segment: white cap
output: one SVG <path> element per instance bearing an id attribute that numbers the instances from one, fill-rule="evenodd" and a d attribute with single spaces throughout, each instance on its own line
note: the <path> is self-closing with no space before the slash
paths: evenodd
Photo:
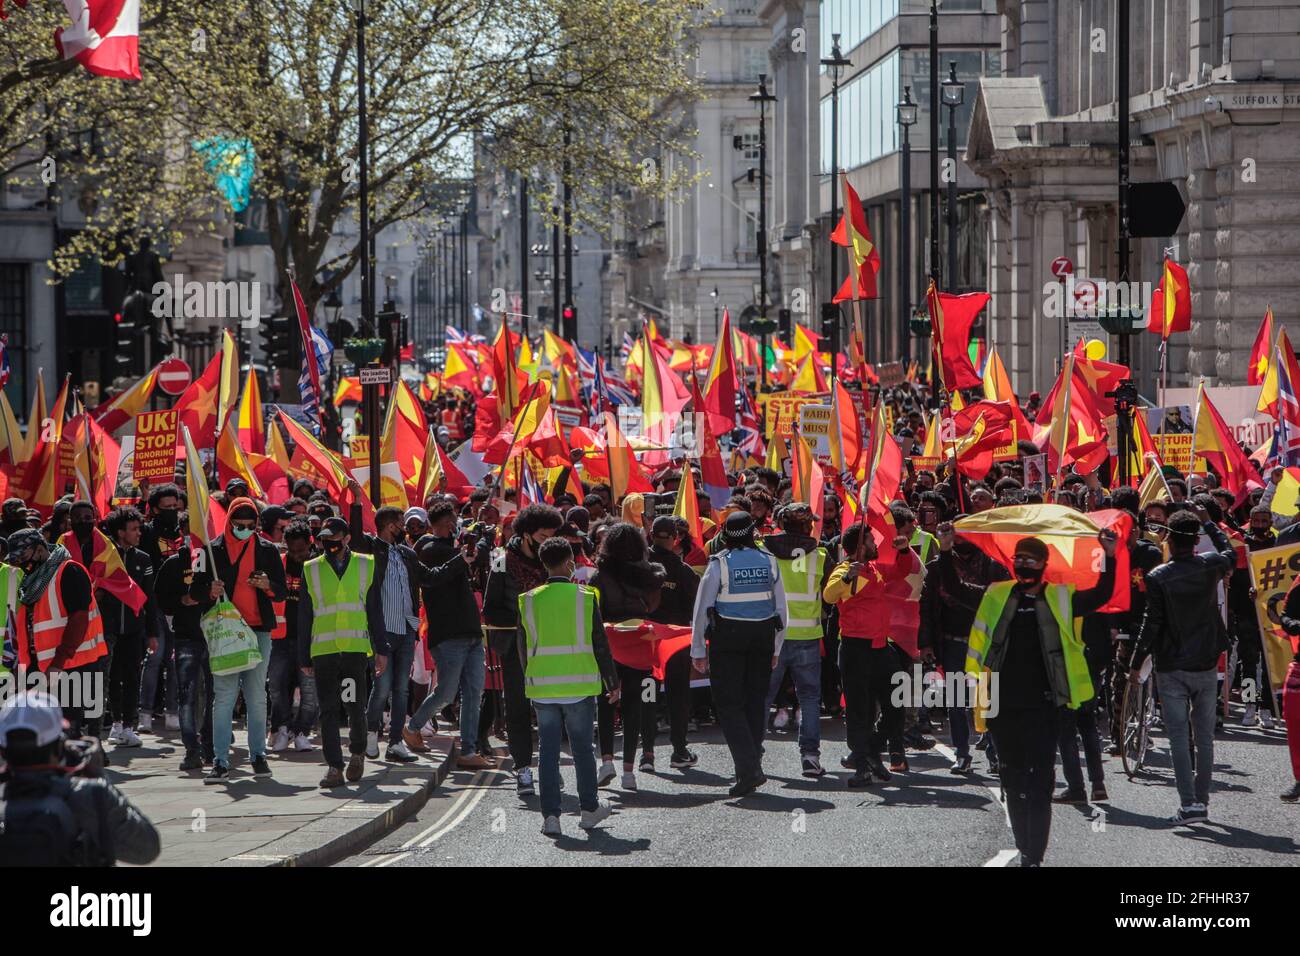
<path id="1" fill-rule="evenodd" d="M 0 712 L 0 747 L 7 746 L 8 733 L 17 730 L 25 730 L 35 734 L 37 746 L 47 746 L 62 737 L 65 725 L 60 706 L 55 698 L 47 693 L 36 691 L 27 691 L 15 696 Z"/>

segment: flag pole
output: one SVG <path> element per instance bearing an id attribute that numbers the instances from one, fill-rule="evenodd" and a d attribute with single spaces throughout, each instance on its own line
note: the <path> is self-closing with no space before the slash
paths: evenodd
<path id="1" fill-rule="evenodd" d="M 1188 463 L 1188 477 L 1195 473 L 1195 465 L 1196 443 L 1199 424 L 1199 416 L 1204 398 L 1204 376 L 1200 376 L 1198 380 L 1197 407 L 1193 419 L 1192 438 Z"/>

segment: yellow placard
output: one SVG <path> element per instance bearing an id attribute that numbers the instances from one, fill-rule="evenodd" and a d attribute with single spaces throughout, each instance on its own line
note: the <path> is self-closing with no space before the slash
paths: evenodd
<path id="1" fill-rule="evenodd" d="M 1281 691 L 1288 666 L 1296 651 L 1294 640 L 1281 629 L 1281 616 L 1286 596 L 1300 571 L 1300 543 L 1250 552 L 1248 556 L 1251 580 L 1256 592 L 1255 604 L 1263 643 L 1267 678 L 1275 695 Z M 1243 675 L 1252 679 L 1254 675 Z"/>

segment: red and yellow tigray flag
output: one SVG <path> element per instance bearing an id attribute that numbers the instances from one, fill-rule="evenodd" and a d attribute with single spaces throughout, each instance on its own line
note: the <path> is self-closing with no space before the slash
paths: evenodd
<path id="1" fill-rule="evenodd" d="M 362 401 L 363 393 L 359 376 L 341 376 L 337 384 L 333 400 L 336 408 L 341 408 L 343 404 L 349 402 L 358 404 Z"/>
<path id="2" fill-rule="evenodd" d="M 186 468 L 186 488 L 190 535 L 198 538 L 204 547 L 210 547 L 212 540 L 223 533 L 222 522 L 217 520 L 209 494 L 203 464 L 188 426 L 181 425 L 181 446 Z"/>
<path id="3" fill-rule="evenodd" d="M 1131 485 L 1140 486 L 1153 462 L 1158 470 L 1162 465 L 1161 457 L 1150 433 L 1146 415 L 1143 409 L 1138 408 L 1133 410 L 1133 445 L 1130 454 L 1129 474 Z"/>
<path id="4" fill-rule="evenodd" d="M 1075 355 L 1071 352 L 1053 390 L 1055 398 L 1050 406 L 1048 440 L 1045 450 L 1048 457 L 1048 470 L 1056 475 L 1072 464 L 1078 474 L 1086 474 L 1093 471 L 1108 457 L 1107 432 L 1086 383 L 1076 369 Z"/>
<path id="5" fill-rule="evenodd" d="M 245 382 L 238 409 L 237 422 L 238 443 L 246 450 L 254 454 L 265 455 L 266 445 L 263 410 L 259 383 L 254 369 L 250 366 Z"/>
<path id="6" fill-rule="evenodd" d="M 969 352 L 970 330 L 980 313 L 990 300 L 990 294 L 983 292 L 955 295 L 939 292 L 932 280 L 927 291 L 927 301 L 932 327 L 932 354 L 935 370 L 939 375 L 941 387 L 951 392 L 960 389 L 982 387 L 982 379 L 972 363 Z"/>
<path id="7" fill-rule="evenodd" d="M 643 453 L 642 462 L 652 468 L 663 466 L 670 461 L 669 449 L 673 432 L 680 420 L 680 413 L 689 400 L 690 394 L 682 378 L 670 370 L 667 359 L 657 348 L 651 347 L 648 352 L 641 397 L 642 410 L 641 437 L 654 448 Z"/>
<path id="8" fill-rule="evenodd" d="M 812 533 L 814 537 L 820 538 L 824 516 L 825 474 L 818 463 L 808 442 L 797 431 L 791 438 L 792 469 L 791 474 L 791 492 L 792 500 L 808 504 L 814 513 L 814 528 Z"/>
<path id="9" fill-rule="evenodd" d="M 865 477 L 862 456 L 863 441 L 856 408 L 846 388 L 839 379 L 834 379 L 831 391 L 831 417 L 829 439 L 831 466 L 836 475 L 853 474 L 861 482 Z"/>
<path id="10" fill-rule="evenodd" d="M 58 542 L 69 551 L 73 558 L 80 561 L 90 575 L 93 589 L 107 591 L 137 614 L 147 602 L 149 596 L 129 575 L 117 549 L 104 533 L 97 528 L 92 528 L 91 545 L 91 554 L 85 555 L 73 531 L 67 531 Z"/>
<path id="11" fill-rule="evenodd" d="M 576 351 L 573 345 L 548 329 L 543 329 L 543 353 L 553 369 L 558 369 L 560 365 L 567 362 L 576 366 L 577 358 Z"/>
<path id="12" fill-rule="evenodd" d="M 866 215 L 858 195 L 848 182 L 847 176 L 842 174 L 842 185 L 845 200 L 843 216 L 830 236 L 832 243 L 848 248 L 852 266 L 841 287 L 832 300 L 836 303 L 851 299 L 873 299 L 877 297 L 877 277 L 881 264 L 878 251 L 872 239 Z"/>
<path id="13" fill-rule="evenodd" d="M 1278 405 L 1279 385 L 1279 363 L 1285 364 L 1289 381 L 1293 383 L 1300 382 L 1300 362 L 1296 361 L 1294 350 L 1284 327 L 1278 330 L 1274 357 L 1266 372 L 1257 406 L 1257 411 L 1264 412 L 1277 420 L 1279 413 Z"/>
<path id="14" fill-rule="evenodd" d="M 201 374 L 192 381 L 175 405 L 178 431 L 188 427 L 192 441 L 200 448 L 214 448 L 216 441 L 218 418 L 219 391 L 222 384 L 224 353 L 219 350 L 212 358 Z M 178 458 L 185 454 L 179 440 L 177 446 Z"/>
<path id="15" fill-rule="evenodd" d="M 56 501 L 63 493 L 59 482 L 60 448 L 68 398 L 70 374 L 65 379 L 49 414 L 29 422 L 29 435 L 35 439 L 34 450 L 21 469 L 13 493 L 26 500 L 28 507 L 38 510 L 42 516 L 48 518 Z"/>
<path id="16" fill-rule="evenodd" d="M 1254 477 L 1254 472 L 1246 454 L 1233 437 L 1218 411 L 1210 401 L 1202 381 L 1198 388 L 1198 399 L 1190 460 L 1194 463 L 1198 454 L 1215 470 L 1222 487 L 1233 494 L 1238 505 L 1243 501 L 1249 490 L 1247 482 Z"/>
<path id="17" fill-rule="evenodd" d="M 7 396 L 0 388 L 0 466 L 13 468 L 25 462 L 25 440 Z"/>
<path id="18" fill-rule="evenodd" d="M 519 405 L 520 395 L 526 382 L 516 362 L 515 346 L 520 337 L 508 329 L 506 317 L 503 313 L 500 327 L 492 347 L 491 369 L 499 417 L 502 422 L 512 418 Z"/>
<path id="19" fill-rule="evenodd" d="M 394 386 L 387 408 L 378 457 L 378 466 L 374 460 L 373 444 L 369 465 L 372 475 L 382 475 L 385 465 L 396 462 L 407 496 L 416 489 L 424 461 L 425 439 L 429 432 L 424 416 L 405 382 L 399 380 Z"/>
<path id="20" fill-rule="evenodd" d="M 220 428 L 238 401 L 239 385 L 239 360 L 236 342 L 229 329 L 222 329 L 220 382 L 218 390 L 218 401 L 216 427 Z"/>
<path id="21" fill-rule="evenodd" d="M 809 352 L 801 361 L 794 379 L 790 386 L 792 391 L 809 394 L 823 394 L 829 392 L 829 385 L 816 359 L 816 353 Z"/>
<path id="22" fill-rule="evenodd" d="M 27 427 L 21 459 L 25 464 L 36 450 L 40 440 L 43 424 L 47 417 L 47 410 L 43 372 L 43 368 L 38 368 L 33 398 L 28 410 Z"/>
<path id="23" fill-rule="evenodd" d="M 1190 331 L 1191 310 L 1190 287 L 1186 271 L 1179 265 L 1166 257 L 1164 262 L 1161 280 L 1152 295 L 1148 316 L 1147 329 L 1167 339 L 1171 333 Z"/>
<path id="24" fill-rule="evenodd" d="M 340 460 L 297 422 L 291 418 L 281 409 L 279 413 L 280 420 L 288 437 L 296 446 L 295 454 L 301 454 L 324 478 L 329 486 L 325 489 L 337 500 L 347 488 L 349 477 Z"/>
<path id="25" fill-rule="evenodd" d="M 913 466 L 919 469 L 935 469 L 945 456 L 941 446 L 940 433 L 940 413 L 936 410 L 933 414 L 926 432 L 925 443 L 921 455 L 913 458 Z"/>
<path id="26" fill-rule="evenodd" d="M 1149 453 L 1144 464 L 1145 472 L 1138 486 L 1139 500 L 1139 514 L 1144 513 L 1146 506 L 1151 503 L 1159 501 L 1172 501 L 1172 495 L 1167 485 L 1159 459 L 1154 453 Z M 1281 490 L 1279 485 L 1279 495 Z"/>
<path id="27" fill-rule="evenodd" d="M 637 460 L 628 441 L 619 428 L 614 414 L 607 411 L 603 413 L 604 431 L 604 455 L 605 475 L 600 475 L 598 470 L 592 470 L 593 477 L 608 477 L 613 500 L 617 502 L 627 494 L 635 492 L 649 492 L 655 490 Z M 592 464 L 589 454 L 587 461 Z"/>
<path id="28" fill-rule="evenodd" d="M 806 355 L 818 353 L 821 336 L 796 322 L 794 329 L 793 340 L 794 362 L 800 362 Z"/>
<path id="29" fill-rule="evenodd" d="M 775 471 L 779 476 L 784 474 L 783 462 L 790 457 L 789 447 L 785 439 L 775 433 L 768 442 L 764 466 Z"/>
<path id="30" fill-rule="evenodd" d="M 992 347 L 984 367 L 983 382 L 983 393 L 985 398 L 994 402 L 1008 402 L 1011 407 L 1014 440 L 1032 441 L 1033 431 L 1020 406 L 1010 382 L 1009 376 L 996 349 Z"/>
<path id="31" fill-rule="evenodd" d="M 267 454 L 286 476 L 290 476 L 290 456 L 281 431 L 273 419 L 268 423 L 267 442 Z"/>
<path id="32" fill-rule="evenodd" d="M 682 469 L 681 477 L 672 514 L 687 521 L 691 540 L 699 549 L 704 547 L 704 534 L 694 476 L 688 460 Z"/>
<path id="33" fill-rule="evenodd" d="M 889 433 L 884 411 L 886 402 L 877 403 L 873 419 L 870 444 L 866 454 L 866 480 L 859 490 L 859 516 L 865 514 L 866 524 L 870 529 L 878 551 L 877 561 L 883 564 L 892 564 L 896 558 L 896 552 L 891 543 L 897 531 L 889 505 L 897 496 L 901 483 L 903 464 L 901 448 Z"/>
<path id="34" fill-rule="evenodd" d="M 1267 308 L 1253 346 L 1247 372 L 1247 385 L 1263 385 L 1270 366 L 1274 336 L 1274 317 L 1270 304 Z"/>
<path id="35" fill-rule="evenodd" d="M 222 427 L 218 436 L 215 452 L 219 482 L 223 488 L 233 479 L 242 479 L 248 486 L 251 497 L 262 500 L 266 495 L 257 477 L 236 431 L 235 416 L 230 416 Z"/>
<path id="36" fill-rule="evenodd" d="M 737 372 L 729 312 L 723 308 L 720 330 L 706 377 L 702 405 L 697 409 L 707 416 L 709 428 L 717 434 L 730 433 L 735 426 L 736 402 L 739 376 Z"/>
<path id="37" fill-rule="evenodd" d="M 121 448 L 117 441 L 86 414 L 82 422 L 90 438 L 80 442 L 76 450 L 75 469 L 80 496 L 94 502 L 98 514 L 105 515 L 111 510 L 121 455 Z"/>
<path id="38" fill-rule="evenodd" d="M 103 431 L 112 434 L 135 420 L 136 415 L 144 409 L 156 386 L 159 367 L 155 366 L 151 371 L 129 388 L 121 392 L 108 403 L 100 405 L 93 413 L 93 417 Z"/>
<path id="39" fill-rule="evenodd" d="M 954 439 L 951 447 L 959 473 L 973 480 L 982 479 L 992 467 L 994 451 L 1008 442 L 1012 435 L 1012 414 L 1009 402 L 983 400 L 969 405 L 953 416 Z"/>

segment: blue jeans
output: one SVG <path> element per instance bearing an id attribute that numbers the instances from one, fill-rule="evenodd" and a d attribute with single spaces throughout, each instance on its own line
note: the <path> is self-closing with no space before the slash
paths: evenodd
<path id="1" fill-rule="evenodd" d="M 391 693 L 392 701 L 389 740 L 390 745 L 401 741 L 402 726 L 407 714 L 410 674 L 417 637 L 416 629 L 408 627 L 407 633 L 403 636 L 388 634 L 390 649 L 386 667 L 382 675 L 376 674 L 367 705 L 367 723 L 369 731 L 377 733 L 382 730 L 384 707 Z"/>
<path id="2" fill-rule="evenodd" d="M 593 747 L 593 727 L 596 699 L 593 695 L 571 704 L 557 704 L 533 701 L 537 714 L 539 739 L 538 760 L 541 810 L 543 817 L 559 816 L 561 809 L 560 755 L 563 725 L 567 730 L 575 767 L 580 809 L 594 811 L 598 805 L 595 753 Z"/>
<path id="3" fill-rule="evenodd" d="M 485 655 L 482 637 L 445 639 L 431 648 L 437 672 L 437 685 L 425 698 L 409 723 L 410 730 L 417 732 L 437 713 L 453 701 L 458 689 L 461 693 L 460 728 L 460 753 L 464 756 L 472 756 L 478 752 L 478 733 L 482 695 L 485 681 Z"/>
<path id="4" fill-rule="evenodd" d="M 207 647 L 203 640 L 175 642 L 177 681 L 179 696 L 179 718 L 183 743 L 187 751 L 195 750 L 210 758 L 213 748 L 212 717 L 213 691 L 213 678 L 209 667 Z"/>
<path id="5" fill-rule="evenodd" d="M 154 713 L 158 682 L 164 680 L 164 708 L 167 713 L 176 713 L 179 706 L 178 688 L 179 684 L 178 664 L 174 654 L 178 655 L 181 642 L 177 642 L 165 615 L 157 611 L 157 651 L 145 654 L 140 682 L 139 706 L 147 726 L 149 715 Z"/>
<path id="6" fill-rule="evenodd" d="M 1216 669 L 1204 671 L 1159 671 L 1156 675 L 1161 704 L 1181 805 L 1185 807 L 1197 802 L 1208 806 L 1213 767 L 1213 742 L 1218 700 Z M 1192 740 L 1194 736 L 1196 751 L 1193 771 Z"/>
<path id="7" fill-rule="evenodd" d="M 951 675 L 963 674 L 968 650 L 968 640 L 956 636 L 946 635 L 942 637 L 941 652 L 941 661 L 946 682 L 951 683 Z M 970 758 L 968 708 L 952 706 L 946 709 L 951 735 L 956 758 Z"/>
<path id="8" fill-rule="evenodd" d="M 820 757 L 820 715 L 821 671 L 820 640 L 785 640 L 782 646 L 777 665 L 772 672 L 764 713 L 769 712 L 788 668 L 791 673 L 799 706 L 799 747 L 801 756 Z"/>
<path id="9" fill-rule="evenodd" d="M 255 630 L 262 659 L 256 667 L 234 674 L 213 677 L 213 731 L 215 750 L 214 763 L 229 767 L 229 752 L 233 739 L 233 717 L 236 701 L 242 688 L 245 701 L 249 759 L 266 756 L 267 740 L 267 704 L 266 677 L 272 650 L 270 632 L 265 630 Z"/>
<path id="10" fill-rule="evenodd" d="M 310 735 L 317 719 L 319 708 L 314 677 L 303 674 L 299 665 L 297 640 L 286 637 L 273 641 L 268 673 L 269 691 L 271 699 L 270 725 L 274 730 L 285 726 L 292 735 Z M 300 701 L 296 713 L 293 708 L 293 691 L 295 686 L 300 690 Z"/>

